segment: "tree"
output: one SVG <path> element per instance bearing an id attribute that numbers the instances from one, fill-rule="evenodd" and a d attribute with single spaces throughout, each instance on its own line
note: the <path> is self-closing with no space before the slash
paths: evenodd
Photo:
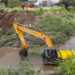
<path id="1" fill-rule="evenodd" d="M 19 5 L 19 0 L 8 0 L 8 4 L 10 7 L 14 7 Z"/>
<path id="2" fill-rule="evenodd" d="M 65 5 L 65 8 L 68 9 L 68 7 L 75 4 L 75 0 L 60 0 L 60 3 Z"/>
<path id="3" fill-rule="evenodd" d="M 3 1 L 5 5 L 8 5 L 8 0 L 1 0 L 2 3 Z"/>

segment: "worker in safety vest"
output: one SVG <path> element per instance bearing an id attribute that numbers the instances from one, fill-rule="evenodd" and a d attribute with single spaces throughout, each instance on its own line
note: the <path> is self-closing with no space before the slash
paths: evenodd
<path id="1" fill-rule="evenodd" d="M 28 9 L 28 5 L 26 5 L 26 11 Z"/>
<path id="2" fill-rule="evenodd" d="M 24 5 L 23 3 L 22 8 L 24 11 Z"/>

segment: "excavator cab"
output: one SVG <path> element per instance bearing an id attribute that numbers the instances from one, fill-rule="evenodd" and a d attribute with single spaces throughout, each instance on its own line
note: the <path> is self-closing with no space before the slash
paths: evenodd
<path id="1" fill-rule="evenodd" d="M 58 60 L 59 62 L 58 57 L 57 51 L 59 51 L 54 47 L 47 47 L 43 49 L 42 57 L 44 65 L 45 64 L 58 64 Z M 51 55 L 50 60 L 46 61 L 46 59 L 51 53 L 52 57 Z"/>

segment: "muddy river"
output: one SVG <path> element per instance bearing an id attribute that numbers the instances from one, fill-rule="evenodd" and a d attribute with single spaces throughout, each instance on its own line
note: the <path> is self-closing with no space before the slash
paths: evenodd
<path id="1" fill-rule="evenodd" d="M 0 48 L 0 65 L 9 65 L 10 67 L 17 68 L 21 67 L 20 63 L 19 65 L 20 61 L 22 61 L 20 55 L 19 57 L 19 52 L 21 48 L 20 48 L 6 47 L 4 48 Z M 52 71 L 53 71 L 53 70 L 55 66 L 51 65 L 43 65 L 42 58 L 40 57 L 36 57 L 38 58 L 29 58 L 28 61 L 29 62 L 32 64 L 33 64 L 33 68 L 37 68 L 35 69 L 40 68 L 44 71 L 49 71 L 47 70 Z M 59 49 L 57 48 L 62 49 L 66 49 L 64 50 L 68 49 L 66 50 L 70 49 L 75 50 L 75 35 L 73 36 L 69 39 L 69 40 L 64 43 L 66 44 L 63 44 L 55 45 L 56 48 Z M 28 54 L 36 52 L 37 53 L 41 53 L 41 49 L 45 47 L 46 46 L 43 46 L 35 50 L 31 49 L 28 50 Z"/>

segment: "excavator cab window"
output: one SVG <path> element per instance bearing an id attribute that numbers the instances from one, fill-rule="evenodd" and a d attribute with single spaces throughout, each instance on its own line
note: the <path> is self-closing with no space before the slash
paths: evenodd
<path id="1" fill-rule="evenodd" d="M 51 53 L 52 57 L 50 59 L 51 62 L 55 62 L 58 57 L 57 56 L 57 50 L 54 48 L 47 48 L 45 49 L 44 50 L 44 51 L 42 55 L 43 61 L 45 62 L 46 57 L 48 57 Z"/>

